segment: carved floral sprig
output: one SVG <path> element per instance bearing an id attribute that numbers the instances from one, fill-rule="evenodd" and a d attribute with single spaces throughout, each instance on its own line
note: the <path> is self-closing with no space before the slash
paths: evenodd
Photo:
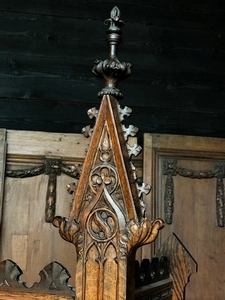
<path id="1" fill-rule="evenodd" d="M 132 109 L 126 106 L 123 108 L 119 105 L 118 104 L 118 109 L 120 117 L 121 123 L 125 118 L 125 116 L 129 117 L 131 115 L 132 111 Z"/>

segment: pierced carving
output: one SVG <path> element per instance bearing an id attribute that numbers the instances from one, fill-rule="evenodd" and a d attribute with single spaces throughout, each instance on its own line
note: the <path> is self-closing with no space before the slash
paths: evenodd
<path id="1" fill-rule="evenodd" d="M 76 192 L 72 209 L 69 218 L 56 217 L 52 223 L 59 228 L 60 235 L 66 240 L 73 243 L 76 247 L 78 258 L 76 281 L 79 286 L 88 289 L 86 284 L 90 279 L 92 268 L 100 268 L 99 273 L 94 275 L 98 277 L 98 282 L 102 282 L 100 298 L 95 299 L 105 299 L 106 292 L 102 278 L 109 275 L 106 266 L 108 261 L 114 261 L 117 275 L 122 277 L 121 272 L 126 272 L 127 261 L 133 252 L 139 247 L 153 241 L 156 237 L 159 231 L 163 226 L 163 222 L 161 219 L 151 222 L 145 218 L 145 203 L 141 198 L 143 193 L 147 194 L 150 190 L 150 186 L 144 183 L 137 187 L 133 173 L 134 171 L 130 163 L 126 142 L 123 135 L 117 135 L 117 130 L 122 133 L 122 128 L 119 117 L 117 100 L 114 98 L 104 96 L 90 144 Z M 114 281 L 115 289 L 123 290 L 124 286 L 118 285 Z M 84 294 L 77 291 L 77 298 L 83 300 Z M 111 244 L 114 250 L 107 252 Z M 116 124 L 117 127 L 109 126 L 109 124 Z M 96 295 L 100 292 L 96 289 Z M 100 265 L 97 267 L 96 262 Z"/>
<path id="2" fill-rule="evenodd" d="M 99 189 L 102 184 L 104 184 L 106 187 L 109 193 L 112 193 L 115 189 L 116 188 L 118 183 L 117 174 L 114 168 L 108 165 L 107 166 L 103 165 L 99 165 L 101 166 L 97 166 L 92 172 L 90 178 L 90 186 L 93 192 L 96 193 Z"/>
<path id="3" fill-rule="evenodd" d="M 88 223 L 87 228 L 90 235 L 93 239 L 99 242 L 106 242 L 110 240 L 116 235 L 117 231 L 117 218 L 115 214 L 113 212 L 108 209 L 104 208 L 99 208 L 92 212 L 89 216 L 87 222 Z"/>
<path id="4" fill-rule="evenodd" d="M 23 273 L 17 264 L 10 260 L 6 260 L 0 263 L 0 284 L 1 290 L 10 291 L 32 292 L 39 293 L 43 294 L 43 290 L 51 294 L 75 296 L 75 288 L 69 285 L 68 282 L 69 278 L 71 277 L 68 271 L 60 264 L 56 262 L 53 262 L 47 265 L 44 269 L 40 271 L 39 276 L 40 274 L 40 282 L 36 282 L 32 287 L 28 287 L 25 282 L 21 282 L 19 279 Z"/>
<path id="5" fill-rule="evenodd" d="M 177 160 L 169 158 L 171 159 L 163 159 L 163 168 L 164 166 L 163 174 L 167 176 L 164 199 L 165 223 L 172 224 L 173 213 L 174 209 L 174 189 L 173 176 L 180 175 L 178 176 L 187 177 L 193 179 L 206 179 L 217 178 L 216 193 L 216 205 L 217 219 L 217 223 L 219 227 L 224 227 L 225 212 L 224 209 L 225 204 L 224 193 L 224 189 L 223 178 L 225 178 L 225 163 L 215 163 L 211 169 L 207 170 L 191 170 L 179 167 L 177 164 Z"/>

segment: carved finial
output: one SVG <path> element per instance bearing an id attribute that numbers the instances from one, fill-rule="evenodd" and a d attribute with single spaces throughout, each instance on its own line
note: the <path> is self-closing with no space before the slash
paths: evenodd
<path id="1" fill-rule="evenodd" d="M 111 18 L 105 20 L 104 24 L 109 25 L 109 29 L 107 31 L 107 35 L 106 40 L 108 44 L 109 50 L 109 54 L 107 59 L 103 61 L 99 60 L 96 60 L 92 71 L 96 76 L 104 79 L 105 85 L 101 92 L 98 93 L 99 98 L 101 98 L 105 95 L 111 95 L 118 99 L 118 100 L 123 98 L 123 95 L 117 87 L 118 83 L 130 75 L 132 66 L 130 63 L 120 62 L 117 57 L 117 52 L 119 45 L 121 41 L 121 29 L 124 25 L 124 22 L 120 18 L 120 10 L 115 6 L 111 12 Z"/>
<path id="2" fill-rule="evenodd" d="M 120 16 L 121 14 L 119 9 L 116 5 L 112 10 L 110 15 L 111 17 L 110 19 L 106 19 L 104 22 L 105 25 L 110 25 L 109 29 L 107 31 L 108 34 L 113 33 L 119 33 L 117 34 L 121 35 L 121 31 L 120 28 L 124 26 L 124 22 L 120 19 Z M 121 40 L 121 37 L 120 38 Z"/>

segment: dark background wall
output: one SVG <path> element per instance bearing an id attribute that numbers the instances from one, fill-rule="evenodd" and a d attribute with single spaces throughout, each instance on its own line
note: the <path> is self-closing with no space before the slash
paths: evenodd
<path id="1" fill-rule="evenodd" d="M 107 28 L 102 24 L 110 15 L 111 10 L 116 4 L 121 11 L 121 17 L 125 22 L 123 33 L 123 41 L 119 50 L 119 60 L 134 64 L 132 75 L 118 86 L 125 96 L 120 105 L 127 105 L 133 109 L 133 115 L 125 122 L 139 127 L 139 136 L 144 132 L 149 132 L 224 137 L 225 131 L 225 2 L 221 0 L 216 1 L 152 0 L 121 0 L 117 1 L 79 0 L 0 0 L 0 128 L 28 130 L 67 132 L 81 132 L 81 128 L 93 122 L 87 117 L 86 110 L 100 104 L 97 94 L 104 84 L 90 73 L 96 58 L 103 60 L 107 58 L 107 46 L 105 42 L 105 33 Z"/>

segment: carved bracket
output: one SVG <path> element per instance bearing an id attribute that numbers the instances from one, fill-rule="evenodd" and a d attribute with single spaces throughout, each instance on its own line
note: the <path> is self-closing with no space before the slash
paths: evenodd
<path id="1" fill-rule="evenodd" d="M 177 159 L 163 159 L 163 174 L 167 176 L 165 189 L 164 200 L 165 222 L 168 224 L 172 224 L 173 213 L 174 209 L 174 189 L 173 176 L 180 175 L 178 176 L 187 177 L 193 179 L 208 179 L 215 178 L 217 179 L 216 190 L 216 205 L 217 219 L 217 223 L 219 227 L 224 227 L 225 212 L 224 209 L 225 202 L 224 195 L 224 189 L 223 178 L 225 178 L 225 163 L 220 162 L 213 165 L 212 169 L 206 170 L 191 170 L 179 167 L 177 164 Z"/>
<path id="2" fill-rule="evenodd" d="M 24 178 L 36 176 L 43 174 L 45 174 L 49 176 L 46 196 L 45 219 L 46 222 L 51 223 L 55 215 L 56 195 L 57 180 L 57 176 L 61 175 L 63 173 L 73 178 L 79 179 L 82 168 L 82 165 L 80 164 L 69 166 L 62 164 L 62 160 L 59 158 L 46 158 L 43 165 L 27 169 L 17 170 L 6 170 L 6 176 L 14 178 Z"/>

